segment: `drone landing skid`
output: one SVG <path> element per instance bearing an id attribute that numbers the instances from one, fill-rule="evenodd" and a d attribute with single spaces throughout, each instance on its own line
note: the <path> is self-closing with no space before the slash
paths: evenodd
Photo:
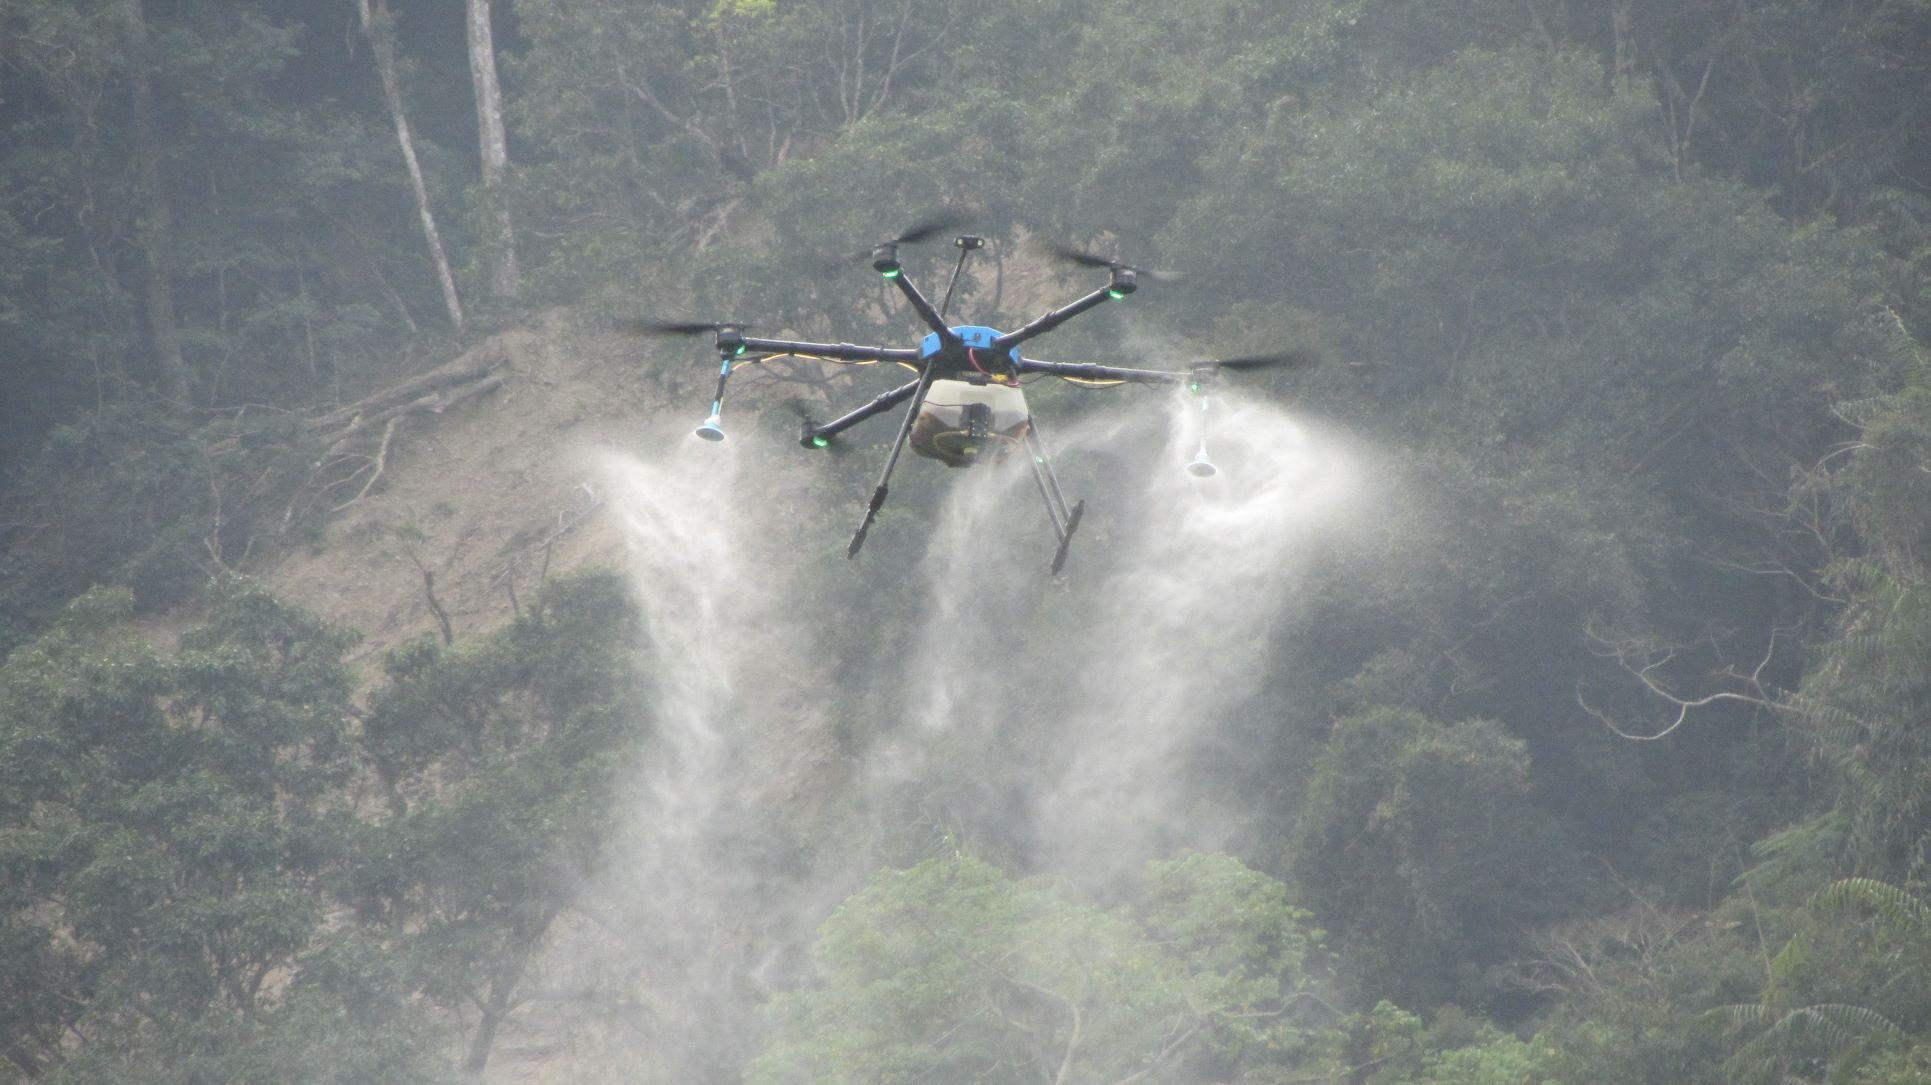
<path id="1" fill-rule="evenodd" d="M 1034 480 L 1047 509 L 1058 540 L 1058 545 L 1050 569 L 1051 574 L 1056 575 L 1061 571 L 1084 510 L 1083 500 L 1069 508 L 1053 472 L 1043 439 L 1039 436 L 1036 425 L 1028 427 L 1025 438 Z"/>
<path id="2" fill-rule="evenodd" d="M 1074 532 L 1076 531 L 1084 511 L 1084 501 L 1082 500 L 1073 507 L 1064 527 L 1060 532 L 1060 540 L 1050 570 L 1051 575 L 1059 574 L 1066 560 Z"/>
<path id="3" fill-rule="evenodd" d="M 936 356 L 927 359 L 911 394 L 911 405 L 903 419 L 896 439 L 862 521 L 848 545 L 847 559 L 855 558 L 863 544 L 866 536 L 889 492 L 889 480 L 904 448 L 916 417 L 931 386 L 937 363 Z"/>

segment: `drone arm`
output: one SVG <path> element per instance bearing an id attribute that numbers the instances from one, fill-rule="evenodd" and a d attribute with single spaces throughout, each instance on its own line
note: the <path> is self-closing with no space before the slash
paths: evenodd
<path id="1" fill-rule="evenodd" d="M 810 446 L 818 439 L 831 437 L 861 422 L 886 411 L 903 402 L 917 392 L 921 381 L 916 379 L 882 394 L 860 407 L 840 417 L 821 425 L 806 422 L 800 443 Z"/>
<path id="2" fill-rule="evenodd" d="M 847 343 L 830 344 L 760 338 L 745 336 L 741 340 L 746 350 L 773 355 L 795 354 L 810 357 L 819 357 L 842 361 L 862 362 L 866 361 L 917 362 L 921 356 L 917 349 L 873 347 Z"/>
<path id="3" fill-rule="evenodd" d="M 1106 288 L 1099 289 L 1061 308 L 1052 311 L 1013 331 L 997 337 L 993 342 L 993 350 L 1004 351 L 1019 343 L 1057 327 L 1066 321 L 1109 300 L 1122 296 L 1110 283 Z"/>
<path id="4" fill-rule="evenodd" d="M 1193 375 L 1187 372 L 1136 369 L 1101 365 L 1090 363 L 1063 363 L 1021 359 L 1014 367 L 1020 375 L 1033 373 L 1084 380 L 1175 384 L 1187 382 Z"/>
<path id="5" fill-rule="evenodd" d="M 958 335 L 949 328 L 940 314 L 909 280 L 902 272 L 890 278 L 906 298 L 923 321 L 939 335 L 941 342 L 950 345 L 958 342 Z"/>

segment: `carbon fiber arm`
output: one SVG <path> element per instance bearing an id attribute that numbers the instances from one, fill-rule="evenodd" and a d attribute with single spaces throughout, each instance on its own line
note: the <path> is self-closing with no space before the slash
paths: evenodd
<path id="1" fill-rule="evenodd" d="M 1138 369 L 1100 365 L 1092 363 L 1060 363 L 1023 359 L 1014 366 L 1020 375 L 1034 373 L 1074 379 L 1101 381 L 1122 381 L 1153 384 L 1175 384 L 1187 382 L 1193 375 L 1189 372 Z"/>
<path id="2" fill-rule="evenodd" d="M 822 357 L 845 361 L 919 362 L 921 353 L 916 349 L 904 348 L 890 348 L 843 343 L 832 344 L 772 339 L 746 336 L 741 338 L 746 350 L 772 355 L 791 354 Z"/>

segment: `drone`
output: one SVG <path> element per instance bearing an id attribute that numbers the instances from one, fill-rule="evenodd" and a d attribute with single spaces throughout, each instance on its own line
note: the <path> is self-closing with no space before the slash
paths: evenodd
<path id="1" fill-rule="evenodd" d="M 727 383 L 738 368 L 779 358 L 799 358 L 834 363 L 896 363 L 917 373 L 917 377 L 827 422 L 804 419 L 798 442 L 807 449 L 824 449 L 853 426 L 909 403 L 862 520 L 848 544 L 847 558 L 855 558 L 889 493 L 889 482 L 904 449 L 958 468 L 1000 461 L 1022 449 L 1058 540 L 1050 573 L 1060 573 L 1085 509 L 1084 500 L 1069 505 L 1056 477 L 1049 452 L 1021 388 L 1022 379 L 1049 377 L 1094 388 L 1132 384 L 1182 386 L 1200 399 L 1204 412 L 1222 371 L 1309 366 L 1316 360 L 1305 352 L 1199 361 L 1171 370 L 1039 360 L 1022 355 L 1019 346 L 1106 302 L 1123 300 L 1137 292 L 1142 277 L 1158 282 L 1173 276 L 1063 246 L 1048 246 L 1055 259 L 1108 273 L 1106 284 L 1007 333 L 986 326 L 949 324 L 946 315 L 968 259 L 988 245 L 987 238 L 961 233 L 952 238 L 959 254 L 939 305 L 935 308 L 906 275 L 899 254 L 900 246 L 926 241 L 956 228 L 956 220 L 935 218 L 869 248 L 871 268 L 900 292 L 929 331 L 915 349 L 753 337 L 747 323 L 634 320 L 625 326 L 632 333 L 665 336 L 712 335 L 720 366 L 711 411 L 694 435 L 711 443 L 725 440 L 721 417 Z M 1199 451 L 1185 469 L 1199 479 L 1217 474 L 1202 438 Z"/>

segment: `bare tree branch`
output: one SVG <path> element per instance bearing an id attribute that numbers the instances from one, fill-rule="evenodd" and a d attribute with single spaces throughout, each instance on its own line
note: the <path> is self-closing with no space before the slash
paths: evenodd
<path id="1" fill-rule="evenodd" d="M 1721 702 L 1736 702 L 1771 710 L 1786 707 L 1764 684 L 1762 675 L 1773 659 L 1778 638 L 1791 630 L 1772 628 L 1762 657 L 1747 675 L 1727 666 L 1715 672 L 1712 677 L 1737 681 L 1743 684 L 1743 691 L 1721 690 L 1696 698 L 1679 697 L 1664 686 L 1656 673 L 1676 657 L 1676 648 L 1660 649 L 1650 642 L 1637 638 L 1614 640 L 1597 633 L 1593 626 L 1585 625 L 1585 633 L 1592 645 L 1591 651 L 1600 657 L 1614 659 L 1625 672 L 1635 677 L 1650 695 L 1676 709 L 1676 717 L 1656 733 L 1639 735 L 1619 727 L 1607 714 L 1587 702 L 1580 678 L 1576 683 L 1575 698 L 1581 708 L 1618 736 L 1631 741 L 1657 741 L 1671 734 L 1685 722 L 1692 710 Z"/>

